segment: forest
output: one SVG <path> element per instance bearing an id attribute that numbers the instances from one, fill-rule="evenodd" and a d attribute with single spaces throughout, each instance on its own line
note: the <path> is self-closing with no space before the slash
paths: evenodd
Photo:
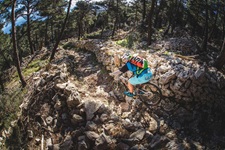
<path id="1" fill-rule="evenodd" d="M 225 70 L 225 4 L 224 0 L 133 0 L 129 1 L 123 0 L 104 0 L 100 1 L 82 0 L 75 1 L 71 0 L 0 0 L 0 26 L 1 28 L 0 35 L 0 99 L 6 100 L 9 96 L 4 92 L 7 92 L 7 82 L 10 80 L 16 80 L 20 83 L 22 88 L 28 86 L 27 75 L 34 72 L 41 68 L 36 68 L 29 73 L 22 70 L 30 63 L 24 61 L 29 59 L 31 62 L 38 52 L 45 47 L 50 55 L 46 64 L 52 62 L 57 55 L 57 51 L 61 41 L 66 41 L 73 38 L 79 41 L 90 39 L 113 40 L 117 40 L 117 33 L 123 31 L 128 33 L 123 39 L 119 41 L 120 45 L 132 50 L 139 49 L 149 50 L 153 44 L 171 38 L 186 38 L 195 41 L 197 46 L 197 53 L 183 56 L 181 57 L 191 57 L 195 55 L 209 66 L 214 67 L 219 71 L 224 74 Z M 10 33 L 5 33 L 3 30 L 6 25 L 11 25 Z M 1 101 L 0 108 L 6 111 L 5 102 Z M 22 18 L 26 21 L 19 25 L 15 22 Z M 0 130 L 8 124 L 0 121 Z M 4 116 L 8 112 L 1 112 L 0 117 Z"/>
<path id="2" fill-rule="evenodd" d="M 87 38 L 102 38 L 103 31 L 110 31 L 110 38 L 112 38 L 117 30 L 121 29 L 126 30 L 135 29 L 137 36 L 133 39 L 129 39 L 137 42 L 146 41 L 148 46 L 154 41 L 174 35 L 174 30 L 181 29 L 185 32 L 188 32 L 191 37 L 195 38 L 199 45 L 199 54 L 203 55 L 208 52 L 209 46 L 214 47 L 214 51 L 220 51 L 219 55 L 216 56 L 214 66 L 221 70 L 225 62 L 224 58 L 225 48 L 223 47 L 225 30 L 225 18 L 224 1 L 220 0 L 175 0 L 171 1 L 159 0 L 135 0 L 128 3 L 124 0 L 111 0 L 99 2 L 77 1 L 75 8 L 70 9 L 72 1 L 58 0 L 60 1 L 30 0 L 17 0 L 15 1 L 5 0 L 0 1 L 1 19 L 1 29 L 5 24 L 12 23 L 11 34 L 5 34 L 1 30 L 1 45 L 0 70 L 1 78 L 5 70 L 15 64 L 22 84 L 24 87 L 26 84 L 21 73 L 20 65 L 24 57 L 35 54 L 33 53 L 43 47 L 48 47 L 52 52 L 52 59 L 58 44 L 60 40 L 66 39 L 74 36 L 80 40 Z M 22 17 L 27 21 L 20 26 L 16 26 L 15 23 L 18 17 Z M 1 91 L 4 89 L 4 79 L 1 79 Z M 159 32 L 162 32 L 161 36 L 157 36 Z M 100 11 L 100 8 L 104 8 L 104 11 Z"/>

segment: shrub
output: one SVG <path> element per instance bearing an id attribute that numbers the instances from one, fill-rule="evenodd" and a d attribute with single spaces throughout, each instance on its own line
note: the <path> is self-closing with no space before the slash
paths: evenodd
<path id="1" fill-rule="evenodd" d="M 73 42 L 69 42 L 67 43 L 62 47 L 65 49 L 71 49 L 76 48 Z"/>

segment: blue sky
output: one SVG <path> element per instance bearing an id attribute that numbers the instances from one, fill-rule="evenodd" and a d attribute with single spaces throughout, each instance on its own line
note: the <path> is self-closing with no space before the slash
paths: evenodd
<path id="1" fill-rule="evenodd" d="M 4 33 L 9 34 L 12 26 L 11 27 L 11 23 L 10 23 L 6 26 L 5 24 L 2 30 Z M 23 18 L 21 17 L 16 20 L 16 25 L 19 26 L 25 22 L 27 21 Z"/>
<path id="2" fill-rule="evenodd" d="M 5 34 L 9 34 L 11 29 L 12 28 L 11 23 L 6 24 L 8 25 L 5 24 L 2 30 Z M 26 21 L 27 20 L 22 17 L 19 17 L 16 21 L 16 26 L 19 26 L 25 23 Z M 40 17 L 39 16 L 35 16 L 35 20 L 39 19 Z"/>
<path id="3" fill-rule="evenodd" d="M 2 30 L 5 34 L 9 34 L 11 29 L 12 28 L 11 23 L 7 23 L 9 24 L 5 24 Z M 27 21 L 22 17 L 19 17 L 16 21 L 16 25 L 19 26 L 22 24 L 23 24 Z M 79 0 L 72 0 L 72 4 L 71 8 L 73 8 L 77 2 Z M 100 1 L 98 0 L 93 0 L 96 1 Z M 0 1 L 1 3 L 1 0 Z"/>
<path id="4" fill-rule="evenodd" d="M 4 33 L 9 34 L 11 29 L 11 24 L 10 22 L 7 26 L 5 25 L 2 30 Z M 16 21 L 16 25 L 18 26 L 26 22 L 26 21 L 23 17 L 19 17 Z M 78 1 L 79 0 L 72 0 L 72 4 L 71 8 L 73 8 Z M 96 2 L 101 1 L 103 0 L 91 0 L 91 2 Z M 127 0 L 127 2 L 134 1 L 132 0 Z"/>
<path id="5" fill-rule="evenodd" d="M 78 0 L 72 0 L 72 6 L 74 6 L 75 5 L 77 1 L 80 1 Z M 102 1 L 104 0 L 91 0 L 91 2 L 97 2 Z M 132 1 L 134 0 L 125 0 L 128 2 Z"/>

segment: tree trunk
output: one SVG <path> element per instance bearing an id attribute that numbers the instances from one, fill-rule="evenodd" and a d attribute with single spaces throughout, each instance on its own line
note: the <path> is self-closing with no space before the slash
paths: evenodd
<path id="1" fill-rule="evenodd" d="M 152 28 L 152 21 L 154 9 L 156 1 L 157 0 L 152 0 L 151 8 L 148 15 L 148 45 L 150 45 L 152 41 L 151 42 L 152 33 L 153 35 Z"/>
<path id="2" fill-rule="evenodd" d="M 162 26 L 162 17 L 160 15 L 160 11 L 164 9 L 162 8 L 166 6 L 163 5 L 165 5 L 165 1 L 163 0 L 161 0 L 157 10 L 155 13 L 156 14 L 155 18 L 154 27 L 157 28 L 161 28 Z"/>
<path id="3" fill-rule="evenodd" d="M 104 28 L 104 25 L 101 29 L 101 36 L 100 34 L 101 40 L 103 38 L 103 34 L 105 26 Z"/>
<path id="4" fill-rule="evenodd" d="M 223 23 L 222 35 L 222 39 L 224 39 L 225 37 L 225 20 Z M 225 15 L 224 14 L 224 16 L 225 16 Z"/>
<path id="5" fill-rule="evenodd" d="M 26 82 L 23 77 L 21 70 L 20 65 L 18 54 L 17 43 L 16 34 L 15 19 L 15 14 L 16 0 L 13 0 L 12 9 L 12 13 L 11 17 L 12 21 L 12 33 L 13 49 L 13 56 L 14 62 L 16 66 L 19 77 L 22 84 L 22 87 L 25 87 L 27 83 Z"/>
<path id="6" fill-rule="evenodd" d="M 66 17 L 63 24 L 59 37 L 57 41 L 56 42 L 51 54 L 50 61 L 51 62 L 54 58 L 55 53 L 59 43 L 61 39 L 66 25 L 68 18 L 70 10 L 72 0 L 70 0 L 69 3 L 69 5 L 67 11 Z"/>
<path id="7" fill-rule="evenodd" d="M 138 10 L 137 1 L 135 4 L 135 14 L 134 25 L 135 27 L 138 23 Z"/>
<path id="8" fill-rule="evenodd" d="M 142 14 L 142 25 L 145 24 L 146 14 L 146 0 L 142 0 L 143 4 L 142 2 L 143 9 Z"/>
<path id="9" fill-rule="evenodd" d="M 205 24 L 204 35 L 203 39 L 204 37 L 201 48 L 201 52 L 206 52 L 207 51 L 207 47 L 208 35 L 208 0 L 205 0 L 206 5 L 205 10 L 206 11 L 205 18 Z"/>
<path id="10" fill-rule="evenodd" d="M 225 40 L 225 19 L 224 18 L 222 23 L 222 39 L 224 39 Z M 225 18 L 225 10 L 223 9 L 222 13 Z M 224 49 L 225 49 L 224 46 L 221 47 L 222 50 L 225 51 Z M 223 44 L 220 45 L 225 45 L 223 41 Z M 224 52 L 225 53 L 225 52 Z M 225 55 L 225 54 L 224 55 Z"/>
<path id="11" fill-rule="evenodd" d="M 222 45 L 222 47 L 221 52 L 219 56 L 216 60 L 213 66 L 217 68 L 219 70 L 221 70 L 223 66 L 225 63 L 225 58 L 224 60 L 225 56 L 225 38 Z"/>
<path id="12" fill-rule="evenodd" d="M 52 20 L 50 24 L 51 28 L 50 26 L 51 33 L 50 37 L 51 35 L 50 42 L 51 46 L 52 46 L 55 40 L 54 32 L 53 27 L 54 26 Z"/>
<path id="13" fill-rule="evenodd" d="M 170 19 L 167 27 L 163 35 L 165 36 L 166 35 L 169 33 L 169 30 L 171 26 L 171 22 Z"/>
<path id="14" fill-rule="evenodd" d="M 0 77 L 0 85 L 2 90 L 0 91 L 4 91 L 5 90 L 3 81 L 2 76 L 1 74 Z"/>
<path id="15" fill-rule="evenodd" d="M 81 38 L 81 32 L 82 28 L 81 24 L 82 24 L 80 20 L 78 20 L 78 42 Z"/>
<path id="16" fill-rule="evenodd" d="M 219 1 L 217 0 L 217 5 L 216 14 L 214 22 L 212 26 L 211 32 L 210 32 L 208 37 L 208 41 L 210 41 L 214 34 L 214 32 L 217 26 L 217 22 L 220 11 L 219 13 Z M 223 39 L 223 38 L 222 37 L 222 39 Z"/>
<path id="17" fill-rule="evenodd" d="M 118 19 L 119 15 L 118 16 L 119 11 L 118 13 L 119 7 L 119 0 L 116 0 L 117 4 L 116 9 L 117 7 L 116 12 L 116 16 L 113 29 L 112 33 L 112 37 L 114 37 L 116 29 L 118 23 Z"/>
<path id="18" fill-rule="evenodd" d="M 112 37 L 114 37 L 116 29 L 117 23 L 117 16 L 114 23 L 112 34 Z"/>
<path id="19" fill-rule="evenodd" d="M 176 13 L 173 15 L 173 16 L 171 24 L 171 32 L 173 35 L 173 32 L 177 24 L 178 20 L 178 15 L 180 14 Z M 175 11 L 172 12 L 178 12 L 180 8 L 179 9 L 181 2 L 180 0 L 178 3 L 178 0 L 175 1 L 175 6 L 174 7 Z"/>
<path id="20" fill-rule="evenodd" d="M 169 11 L 171 11 L 171 15 L 169 15 L 168 24 L 166 29 L 163 35 L 164 35 L 164 36 L 168 34 L 170 29 L 172 25 L 173 16 L 172 15 L 172 10 Z M 172 9 L 174 8 L 169 8 Z"/>
<path id="21" fill-rule="evenodd" d="M 48 18 L 45 24 L 45 32 L 44 35 L 45 33 L 44 42 L 44 46 L 46 47 L 48 44 Z"/>
<path id="22" fill-rule="evenodd" d="M 28 0 L 27 3 L 28 1 L 27 8 L 27 32 L 28 40 L 30 48 L 31 54 L 35 54 L 34 53 L 33 47 L 32 44 L 33 46 L 31 38 L 30 23 L 30 1 Z"/>

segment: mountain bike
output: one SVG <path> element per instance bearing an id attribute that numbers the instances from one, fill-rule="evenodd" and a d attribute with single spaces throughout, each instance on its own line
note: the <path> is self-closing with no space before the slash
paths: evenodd
<path id="1" fill-rule="evenodd" d="M 160 103 L 160 102 L 162 98 L 162 93 L 160 89 L 156 84 L 149 82 L 139 85 L 137 85 L 134 87 L 134 91 L 135 95 L 134 98 L 138 98 L 145 104 L 149 106 L 154 106 Z M 113 92 L 118 93 L 115 95 L 117 99 L 121 99 L 125 100 L 126 95 L 124 94 L 123 93 L 123 92 L 128 90 L 127 86 L 126 86 L 128 79 L 122 76 L 121 76 L 116 80 L 114 80 L 112 86 L 113 84 Z M 121 93 L 119 94 L 118 94 L 119 91 Z"/>

